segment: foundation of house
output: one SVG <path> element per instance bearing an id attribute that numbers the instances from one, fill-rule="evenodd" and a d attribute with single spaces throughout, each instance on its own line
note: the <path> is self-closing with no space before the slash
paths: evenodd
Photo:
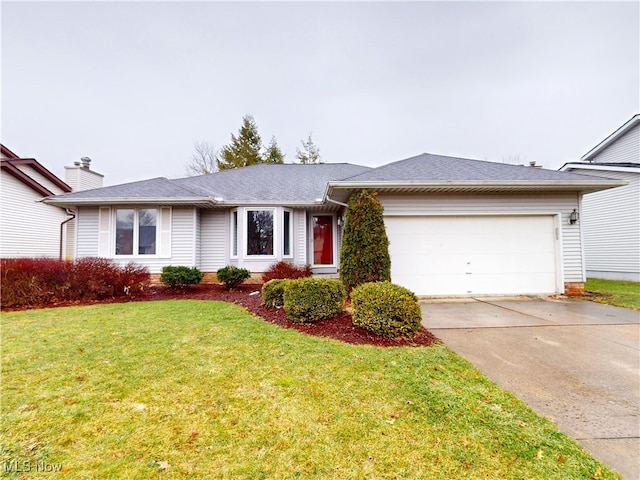
<path id="1" fill-rule="evenodd" d="M 564 294 L 568 296 L 580 296 L 585 293 L 584 282 L 565 282 L 564 287 L 565 291 Z"/>

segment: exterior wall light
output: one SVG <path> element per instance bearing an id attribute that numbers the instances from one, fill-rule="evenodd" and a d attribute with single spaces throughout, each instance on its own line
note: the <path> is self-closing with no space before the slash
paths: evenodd
<path id="1" fill-rule="evenodd" d="M 577 223 L 579 219 L 579 213 L 575 210 L 577 209 L 573 209 L 569 216 L 569 224 L 571 224 L 572 225 Z"/>

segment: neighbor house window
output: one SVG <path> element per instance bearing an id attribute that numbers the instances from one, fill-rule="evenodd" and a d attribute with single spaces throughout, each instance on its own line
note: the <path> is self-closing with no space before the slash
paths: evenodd
<path id="1" fill-rule="evenodd" d="M 116 251 L 116 255 L 155 255 L 157 243 L 157 221 L 158 213 L 156 209 L 117 209 L 115 214 L 116 218 L 116 239 L 115 243 Z"/>
<path id="2" fill-rule="evenodd" d="M 247 255 L 274 255 L 274 210 L 247 210 Z"/>
<path id="3" fill-rule="evenodd" d="M 284 210 L 283 215 L 283 256 L 292 256 L 291 243 L 292 245 L 292 234 L 291 215 L 291 211 Z"/>

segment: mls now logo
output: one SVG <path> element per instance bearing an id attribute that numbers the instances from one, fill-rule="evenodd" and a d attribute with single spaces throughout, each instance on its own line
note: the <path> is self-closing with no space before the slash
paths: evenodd
<path id="1" fill-rule="evenodd" d="M 42 461 L 36 461 L 11 459 L 12 460 L 4 461 L 3 470 L 7 472 L 23 473 L 27 472 L 48 473 L 59 472 L 63 469 L 61 464 L 53 464 Z"/>

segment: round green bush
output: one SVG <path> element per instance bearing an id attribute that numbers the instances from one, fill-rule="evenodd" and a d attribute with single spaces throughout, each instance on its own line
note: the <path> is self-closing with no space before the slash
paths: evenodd
<path id="1" fill-rule="evenodd" d="M 288 319 L 295 322 L 311 322 L 334 317 L 343 311 L 345 298 L 347 294 L 344 286 L 340 280 L 312 278 L 302 278 L 294 280 L 290 280 L 285 284 L 283 297 L 284 309 Z"/>
<path id="2" fill-rule="evenodd" d="M 373 282 L 360 285 L 351 291 L 352 323 L 356 326 L 367 330 L 378 335 L 389 338 L 414 336 L 421 324 L 422 317 L 415 294 L 406 288 L 387 282 Z"/>
<path id="3" fill-rule="evenodd" d="M 226 289 L 231 289 L 239 285 L 251 277 L 250 272 L 246 269 L 233 266 L 227 266 L 222 268 L 217 271 L 217 279 L 224 284 Z"/>
<path id="4" fill-rule="evenodd" d="M 160 279 L 162 283 L 172 288 L 182 289 L 199 283 L 203 280 L 203 274 L 197 267 L 177 266 L 166 266 L 163 267 Z"/>
<path id="5" fill-rule="evenodd" d="M 262 303 L 270 308 L 281 307 L 284 305 L 284 290 L 286 283 L 290 280 L 286 279 L 273 279 L 263 284 L 262 291 Z"/>

